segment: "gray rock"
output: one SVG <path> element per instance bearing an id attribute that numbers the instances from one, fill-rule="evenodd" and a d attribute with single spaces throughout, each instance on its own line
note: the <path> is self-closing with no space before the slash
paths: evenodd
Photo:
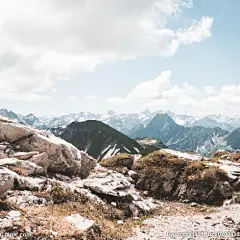
<path id="1" fill-rule="evenodd" d="M 23 125 L 0 119 L 0 141 L 7 142 L 15 145 L 19 145 L 21 150 L 25 152 L 29 152 L 36 151 L 42 153 L 46 152 L 48 156 L 49 164 L 48 171 L 55 173 L 60 173 L 68 175 L 77 175 L 83 178 L 87 177 L 92 169 L 96 166 L 96 160 L 90 157 L 84 152 L 79 150 L 69 143 L 61 139 L 56 137 L 51 133 L 46 131 L 42 131 Z"/>
<path id="2" fill-rule="evenodd" d="M 135 216 L 139 216 L 140 210 L 139 212 L 139 208 L 135 205 L 131 203 L 132 204 L 127 204 L 125 207 L 125 216 L 128 217 Z"/>
<path id="3" fill-rule="evenodd" d="M 15 187 L 19 190 L 23 190 L 38 191 L 42 191 L 47 181 L 47 179 L 45 178 L 34 178 L 30 177 L 18 176 L 16 179 L 16 184 L 18 185 Z"/>
<path id="4" fill-rule="evenodd" d="M 68 222 L 72 224 L 72 225 L 76 227 L 76 229 L 84 232 L 85 231 L 96 228 L 96 224 L 95 221 L 84 218 L 81 215 L 77 214 L 73 214 L 75 215 L 67 216 L 66 218 Z"/>
<path id="5" fill-rule="evenodd" d="M 67 176 L 65 176 L 61 174 L 55 174 L 55 177 L 60 180 L 65 182 L 72 181 L 70 180 L 72 179 Z"/>
<path id="6" fill-rule="evenodd" d="M 51 204 L 51 202 L 46 200 L 46 199 L 38 197 L 33 195 L 32 192 L 28 191 L 23 191 L 19 192 L 14 192 L 8 196 L 6 198 L 6 202 L 7 202 L 16 206 L 17 206 L 22 209 L 28 206 L 37 205 L 46 205 Z"/>
<path id="7" fill-rule="evenodd" d="M 7 218 L 11 220 L 19 220 L 19 219 L 21 216 L 21 212 L 19 211 L 10 211 L 8 214 Z"/>
<path id="8" fill-rule="evenodd" d="M 131 183 L 130 182 L 126 180 L 125 176 L 119 173 L 113 173 L 103 178 L 97 178 L 99 177 L 85 179 L 84 182 L 84 186 L 94 192 L 100 194 L 102 194 L 114 197 L 124 198 L 129 197 L 130 194 L 126 191 L 125 190 L 130 188 L 131 187 Z"/>
<path id="9" fill-rule="evenodd" d="M 34 163 L 39 166 L 40 166 L 44 169 L 44 173 L 45 171 L 46 173 L 49 166 L 49 161 L 47 153 L 40 153 L 42 154 L 38 154 L 33 156 L 29 159 L 29 161 Z"/>
<path id="10" fill-rule="evenodd" d="M 13 155 L 13 157 L 18 159 L 21 160 L 27 160 L 34 156 L 35 155 L 39 154 L 39 152 L 35 151 L 31 151 L 33 152 L 18 152 Z"/>
<path id="11" fill-rule="evenodd" d="M 0 173 L 0 197 L 2 197 L 6 194 L 8 190 L 12 189 L 14 182 L 14 177 L 11 175 L 7 173 L 1 172 Z"/>
<path id="12" fill-rule="evenodd" d="M 224 203 L 225 207 L 227 205 L 236 204 L 240 204 L 240 195 L 237 195 L 235 196 L 231 199 L 230 200 L 226 200 Z"/>
<path id="13" fill-rule="evenodd" d="M 240 190 L 240 180 L 236 181 L 234 184 L 233 182 L 233 187 L 234 191 L 235 191 L 239 192 Z"/>
<path id="14" fill-rule="evenodd" d="M 23 174 L 30 175 L 41 174 L 45 173 L 45 172 L 43 168 L 39 166 L 34 163 L 28 161 L 20 160 L 16 159 L 18 158 L 6 158 L 4 159 L 0 159 L 0 166 L 11 167 L 13 167 L 20 170 Z"/>
<path id="15" fill-rule="evenodd" d="M 130 177 L 134 180 L 136 180 L 138 177 L 138 173 L 136 171 L 130 170 L 128 172 L 129 177 Z"/>

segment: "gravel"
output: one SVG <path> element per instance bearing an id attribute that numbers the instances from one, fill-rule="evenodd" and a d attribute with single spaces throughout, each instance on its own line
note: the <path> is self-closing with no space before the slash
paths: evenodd
<path id="1" fill-rule="evenodd" d="M 211 213 L 207 215 L 199 213 L 195 215 L 175 216 L 166 216 L 162 215 L 149 219 L 145 220 L 143 225 L 141 229 L 137 229 L 136 236 L 128 238 L 128 240 L 193 240 L 207 240 L 205 239 L 218 240 L 222 239 L 229 240 L 240 240 L 240 205 L 230 205 L 228 206 L 224 206 L 217 209 L 217 212 Z"/>

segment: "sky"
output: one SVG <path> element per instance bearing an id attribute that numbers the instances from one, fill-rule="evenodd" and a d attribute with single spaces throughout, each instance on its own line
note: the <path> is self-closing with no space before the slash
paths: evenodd
<path id="1" fill-rule="evenodd" d="M 240 75 L 239 70 L 240 44 L 240 0 L 234 0 L 70 0 L 0 0 L 0 108 L 6 108 L 22 114 L 32 113 L 39 115 L 58 115 L 81 111 L 96 112 L 105 112 L 112 110 L 119 112 L 138 112 L 148 109 L 152 111 L 161 110 L 170 110 L 177 113 L 194 115 L 219 114 L 231 116 L 240 114 Z"/>

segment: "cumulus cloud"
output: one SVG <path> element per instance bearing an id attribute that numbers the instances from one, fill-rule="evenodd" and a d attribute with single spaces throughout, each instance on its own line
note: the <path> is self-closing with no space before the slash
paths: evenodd
<path id="1" fill-rule="evenodd" d="M 204 92 L 208 95 L 216 95 L 217 93 L 216 89 L 214 88 L 216 87 L 211 86 L 207 86 L 204 88 Z"/>
<path id="2" fill-rule="evenodd" d="M 170 105 L 173 102 L 179 105 L 184 106 L 197 106 L 199 103 L 190 96 L 197 96 L 200 92 L 194 87 L 185 82 L 182 86 L 177 85 L 173 85 L 171 79 L 172 72 L 169 70 L 166 71 L 164 71 L 155 79 L 142 82 L 135 87 L 125 98 L 115 97 L 110 98 L 107 100 L 116 104 L 120 104 L 139 103 L 143 104 L 145 106 L 153 107 Z"/>
<path id="3" fill-rule="evenodd" d="M 37 95 L 42 92 L 50 90 L 57 81 L 67 80 L 80 71 L 94 71 L 95 67 L 109 60 L 115 59 L 134 58 L 145 56 L 157 56 L 161 55 L 169 57 L 175 54 L 179 47 L 183 44 L 197 43 L 211 36 L 211 28 L 213 19 L 209 17 L 203 17 L 199 20 L 193 20 L 192 25 L 179 29 L 168 29 L 167 25 L 171 16 L 181 13 L 182 9 L 192 7 L 194 1 L 190 0 L 104 0 L 100 1 L 92 0 L 24 0 L 20 1 L 14 0 L 1 0 L 0 5 L 0 79 L 1 83 L 0 93 L 4 92 L 6 97 L 19 96 L 29 93 Z"/>
<path id="4" fill-rule="evenodd" d="M 133 100 L 148 99 L 156 99 L 161 98 L 162 93 L 166 90 L 170 88 L 171 84 L 170 81 L 171 71 L 168 70 L 168 71 L 161 72 L 163 73 L 156 78 L 156 79 L 143 82 L 136 86 L 127 97 L 128 102 L 129 101 Z"/>
<path id="5" fill-rule="evenodd" d="M 211 107 L 217 106 L 228 107 L 235 107 L 240 105 L 240 85 L 225 85 L 227 86 L 223 86 L 220 90 L 219 93 L 216 94 L 216 96 L 211 96 L 207 98 L 202 100 L 202 105 L 206 107 L 210 106 Z"/>
<path id="6" fill-rule="evenodd" d="M 198 89 L 194 86 L 191 85 L 186 82 L 183 85 L 173 84 L 172 77 L 172 72 L 169 70 L 162 72 L 157 78 L 150 80 L 142 82 L 136 86 L 131 91 L 126 97 L 116 97 L 108 98 L 107 100 L 116 105 L 140 104 L 143 108 L 147 107 L 155 109 L 163 108 L 170 109 L 174 110 L 180 107 L 186 107 L 193 110 L 190 112 L 197 114 L 205 113 L 238 114 L 240 113 L 236 111 L 236 106 L 240 106 L 240 85 L 230 85 L 222 86 L 218 92 L 213 86 L 207 86 L 202 89 Z M 203 91 L 206 94 L 202 94 Z"/>

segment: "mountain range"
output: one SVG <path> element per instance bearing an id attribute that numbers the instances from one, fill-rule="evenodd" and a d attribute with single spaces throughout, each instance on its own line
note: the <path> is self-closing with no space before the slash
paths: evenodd
<path id="1" fill-rule="evenodd" d="M 0 115 L 4 116 L 9 117 L 17 121 L 42 129 L 48 129 L 67 126 L 71 123 L 76 121 L 81 122 L 88 120 L 98 120 L 114 128 L 123 133 L 128 134 L 134 128 L 140 125 L 146 126 L 157 114 L 167 113 L 175 122 L 175 123 L 181 126 L 189 127 L 200 126 L 208 128 L 213 128 L 218 127 L 224 130 L 231 132 L 235 130 L 240 127 L 240 116 L 230 117 L 219 115 L 209 115 L 197 117 L 186 115 L 176 114 L 170 111 L 165 112 L 161 111 L 151 112 L 148 110 L 138 113 L 118 113 L 111 111 L 102 114 L 96 113 L 85 112 L 73 113 L 68 114 L 57 117 L 39 117 L 32 114 L 24 115 L 15 113 L 6 109 L 0 109 Z"/>
<path id="2" fill-rule="evenodd" d="M 230 118 L 219 115 L 210 115 L 198 118 L 187 115 L 178 115 L 171 112 L 162 112 L 164 111 L 152 112 L 146 110 L 140 113 L 124 113 L 120 114 L 110 111 L 106 114 L 97 114 L 86 112 L 74 113 L 57 117 L 38 117 L 32 114 L 25 115 L 17 114 L 6 109 L 1 109 L 0 115 L 12 118 L 16 121 L 42 129 L 52 130 L 55 134 L 76 145 L 75 140 L 68 138 L 74 133 L 78 133 L 83 135 L 86 142 L 80 144 L 79 149 L 91 149 L 88 145 L 92 140 L 97 139 L 100 133 L 105 135 L 101 141 L 101 151 L 93 154 L 96 158 L 103 158 L 106 152 L 103 155 L 104 147 L 109 146 L 109 149 L 114 149 L 115 135 L 109 137 L 109 133 L 114 131 L 107 129 L 107 136 L 103 131 L 110 127 L 132 138 L 152 138 L 161 140 L 161 143 L 172 149 L 186 151 L 196 152 L 205 155 L 209 155 L 220 149 L 228 149 L 226 150 L 240 149 L 240 116 Z M 118 143 L 127 148 L 131 147 L 124 140 L 123 143 Z M 124 147 L 119 146 L 120 152 L 124 152 Z M 96 122 L 101 122 L 105 124 L 104 128 L 100 123 L 96 124 Z M 93 124 L 89 120 L 98 120 Z M 132 148 L 130 153 L 137 153 Z M 89 129 L 86 131 L 86 125 Z M 105 142 L 108 138 L 111 140 Z M 88 122 L 88 126 L 84 122 Z"/>
<path id="3" fill-rule="evenodd" d="M 187 127 L 181 126 L 176 123 L 168 114 L 157 114 L 145 127 L 143 124 L 131 130 L 129 136 L 134 138 L 141 137 L 151 137 L 156 139 L 160 139 L 166 146 L 172 149 L 184 151 L 196 152 L 204 155 L 208 155 L 214 152 L 219 149 L 226 149 L 231 150 L 236 149 L 240 149 L 240 128 L 230 132 L 217 127 L 212 128 L 199 126 Z"/>

